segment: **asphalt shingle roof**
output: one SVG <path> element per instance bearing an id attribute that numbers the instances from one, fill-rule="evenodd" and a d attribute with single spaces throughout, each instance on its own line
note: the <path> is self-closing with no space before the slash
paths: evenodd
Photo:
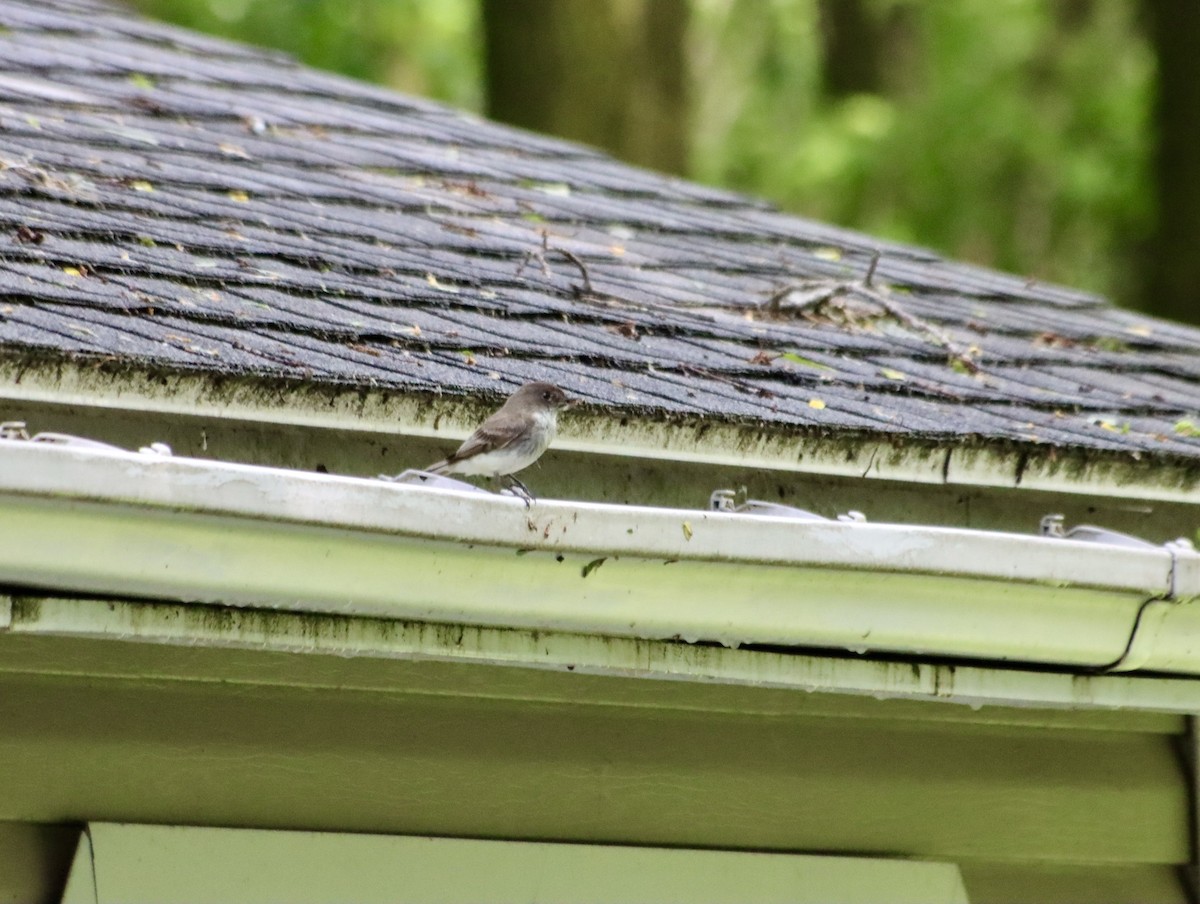
<path id="1" fill-rule="evenodd" d="M 1200 458 L 1200 416 L 1200 331 L 1120 310 L 1092 295 L 941 259 L 935 254 L 777 212 L 763 202 L 623 165 L 593 150 L 493 124 L 449 108 L 302 67 L 286 57 L 189 33 L 83 0 L 0 0 L 0 352 L 40 358 L 117 358 L 142 367 L 429 391 L 501 393 L 528 379 L 553 379 L 586 399 L 624 409 L 948 441 L 967 438 Z M 875 250 L 882 252 L 874 284 L 892 312 L 864 292 L 818 284 L 862 280 Z"/>

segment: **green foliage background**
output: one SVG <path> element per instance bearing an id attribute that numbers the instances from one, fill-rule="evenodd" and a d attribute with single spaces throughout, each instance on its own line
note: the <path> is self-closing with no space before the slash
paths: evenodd
<path id="1" fill-rule="evenodd" d="M 787 209 L 1036 278 L 1082 286 L 1126 302 L 1137 295 L 1137 256 L 1150 228 L 1150 115 L 1154 78 L 1154 56 L 1135 19 L 1137 4 L 1109 0 L 869 0 L 867 8 L 884 35 L 880 86 L 872 92 L 832 97 L 823 85 L 821 24 L 816 0 L 693 0 L 690 45 L 692 97 L 691 177 L 767 197 Z M 201 30 L 284 49 L 305 62 L 479 111 L 484 97 L 478 0 L 136 0 L 143 12 Z"/>

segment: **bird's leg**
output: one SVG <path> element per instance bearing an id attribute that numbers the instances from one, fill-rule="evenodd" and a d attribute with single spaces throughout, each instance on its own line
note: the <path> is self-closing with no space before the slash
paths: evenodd
<path id="1" fill-rule="evenodd" d="M 516 495 L 524 501 L 526 508 L 529 508 L 532 502 L 535 498 L 525 485 L 512 474 L 506 475 L 502 478 L 506 483 L 508 487 Z"/>

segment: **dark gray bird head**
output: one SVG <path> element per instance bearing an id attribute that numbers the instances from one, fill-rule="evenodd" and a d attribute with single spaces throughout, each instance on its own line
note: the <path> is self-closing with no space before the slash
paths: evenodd
<path id="1" fill-rule="evenodd" d="M 522 386 L 511 395 L 501 410 L 505 409 L 554 411 L 577 404 L 578 400 L 568 397 L 564 391 L 553 384 L 545 382 L 530 382 Z"/>

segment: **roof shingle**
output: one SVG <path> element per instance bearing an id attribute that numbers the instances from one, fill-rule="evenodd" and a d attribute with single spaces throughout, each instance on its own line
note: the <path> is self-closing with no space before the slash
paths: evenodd
<path id="1" fill-rule="evenodd" d="M 591 149 L 493 124 L 439 105 L 301 67 L 286 57 L 192 34 L 81 0 L 0 0 L 0 344 L 11 353 L 51 357 L 115 355 L 140 366 L 419 391 L 502 392 L 529 378 L 554 379 L 587 399 L 626 409 L 950 441 L 968 438 L 1200 458 L 1200 440 L 1175 427 L 1200 411 L 1200 331 L 1115 309 L 1096 296 L 941 259 L 935 254 L 777 212 L 762 202 L 623 165 Z M 876 249 L 881 252 L 875 286 L 908 322 L 831 285 L 863 278 Z M 791 286 L 832 296 L 822 305 L 771 307 Z"/>

